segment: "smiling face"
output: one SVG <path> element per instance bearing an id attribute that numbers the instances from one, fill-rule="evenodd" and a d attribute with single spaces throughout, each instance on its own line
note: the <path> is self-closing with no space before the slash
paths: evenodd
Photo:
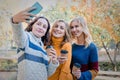
<path id="1" fill-rule="evenodd" d="M 46 32 L 48 27 L 48 23 L 47 22 L 44 18 L 40 18 L 33 24 L 32 28 L 32 32 L 36 37 L 40 38 L 44 36 Z"/>
<path id="2" fill-rule="evenodd" d="M 79 37 L 83 32 L 83 28 L 79 21 L 75 20 L 71 22 L 70 26 L 71 32 L 74 37 Z"/>
<path id="3" fill-rule="evenodd" d="M 52 30 L 52 35 L 57 38 L 64 37 L 65 33 L 65 31 L 66 27 L 65 29 L 66 26 L 64 22 L 56 22 L 53 27 Z"/>

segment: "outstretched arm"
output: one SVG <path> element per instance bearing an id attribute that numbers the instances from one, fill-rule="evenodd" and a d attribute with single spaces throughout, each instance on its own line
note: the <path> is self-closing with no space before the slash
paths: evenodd
<path id="1" fill-rule="evenodd" d="M 22 26 L 22 23 L 20 22 L 27 22 L 28 19 L 30 19 L 30 16 L 35 16 L 27 12 L 29 11 L 33 9 L 34 8 L 29 8 L 27 9 L 26 9 L 22 11 L 21 11 L 14 15 L 11 19 L 12 26 L 14 39 L 19 48 L 24 48 L 25 42 L 27 38 L 25 37 L 27 37 L 25 32 Z"/>

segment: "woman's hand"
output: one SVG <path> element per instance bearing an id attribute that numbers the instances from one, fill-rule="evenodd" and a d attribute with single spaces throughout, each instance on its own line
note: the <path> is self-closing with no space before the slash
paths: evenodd
<path id="1" fill-rule="evenodd" d="M 46 51 L 47 53 L 50 58 L 50 59 L 53 63 L 54 64 L 58 63 L 56 52 L 56 50 L 52 48 L 47 48 Z"/>
<path id="2" fill-rule="evenodd" d="M 31 17 L 35 17 L 36 16 L 28 12 L 35 9 L 36 8 L 31 7 L 29 8 L 28 8 L 24 10 L 19 12 L 12 17 L 12 22 L 14 23 L 25 22 L 29 22 L 26 20 L 31 20 Z"/>
<path id="3" fill-rule="evenodd" d="M 80 68 L 79 70 L 78 68 L 76 69 L 77 68 L 73 66 L 72 70 L 72 74 L 78 79 L 80 78 L 81 74 Z"/>
<path id="4" fill-rule="evenodd" d="M 67 56 L 62 57 L 64 56 L 59 56 L 58 59 L 59 63 L 62 64 L 67 60 Z"/>

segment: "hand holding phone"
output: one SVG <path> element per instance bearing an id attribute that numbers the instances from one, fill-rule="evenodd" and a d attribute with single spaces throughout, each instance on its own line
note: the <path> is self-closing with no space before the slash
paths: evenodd
<path id="1" fill-rule="evenodd" d="M 42 6 L 37 2 L 32 6 L 32 9 L 31 7 L 19 12 L 13 16 L 11 20 L 12 20 L 12 22 L 17 24 L 17 23 L 21 22 L 25 22 L 28 23 L 31 19 L 33 17 L 37 14 L 42 10 Z M 26 13 L 26 14 L 25 15 L 25 13 Z M 24 15 L 24 16 L 23 17 L 23 15 Z"/>

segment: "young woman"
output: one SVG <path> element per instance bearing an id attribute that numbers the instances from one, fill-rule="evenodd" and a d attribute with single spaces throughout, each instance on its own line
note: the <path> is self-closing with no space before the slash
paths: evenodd
<path id="1" fill-rule="evenodd" d="M 47 36 L 49 33 L 50 25 L 48 19 L 44 17 L 39 17 L 35 18 L 32 22 L 31 21 L 26 29 L 26 31 L 24 31 L 22 26 L 21 23 L 21 22 L 25 22 L 30 19 L 30 16 L 35 16 L 27 12 L 32 9 L 30 8 L 31 9 L 27 9 L 18 13 L 12 17 L 12 22 L 13 32 L 15 39 L 16 42 L 18 46 L 19 50 L 22 50 L 22 53 L 19 53 L 18 62 L 18 71 L 17 80 L 47 80 L 48 76 L 49 76 L 54 73 L 54 72 L 58 66 L 58 64 L 57 57 L 54 55 L 50 55 L 54 57 L 49 58 L 45 50 L 44 51 L 44 46 L 43 42 L 46 42 L 47 40 Z M 55 52 L 52 53 L 56 54 Z"/>
<path id="2" fill-rule="evenodd" d="M 95 45 L 92 41 L 92 38 L 90 33 L 89 32 L 87 24 L 84 18 L 80 16 L 81 17 L 74 18 L 70 23 L 70 28 L 72 36 L 73 39 L 75 40 L 73 44 L 72 45 L 72 61 L 71 65 L 72 69 L 72 74 L 77 78 L 74 80 L 94 80 L 94 79 L 98 72 L 98 54 L 97 49 Z M 73 67 L 76 62 L 77 64 L 81 65 L 81 68 L 77 69 L 76 69 Z"/>
<path id="3" fill-rule="evenodd" d="M 52 53 L 52 51 L 56 51 L 57 52 L 57 56 L 60 64 L 59 66 L 53 75 L 48 78 L 48 80 L 72 80 L 72 76 L 70 70 L 71 54 L 71 45 L 70 41 L 69 32 L 68 33 L 69 29 L 68 25 L 65 21 L 61 20 L 57 20 L 57 22 L 56 20 L 52 27 L 50 40 L 50 44 L 48 44 L 54 47 L 52 48 L 47 48 L 48 53 Z M 61 50 L 66 50 L 68 53 L 63 56 L 61 54 Z"/>

